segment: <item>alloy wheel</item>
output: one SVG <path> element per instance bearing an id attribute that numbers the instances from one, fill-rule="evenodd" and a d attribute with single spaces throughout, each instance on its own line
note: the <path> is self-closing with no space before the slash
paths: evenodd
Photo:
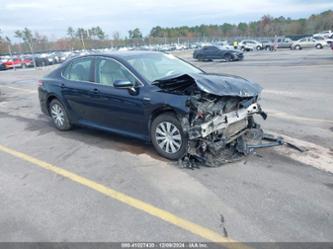
<path id="1" fill-rule="evenodd" d="M 157 143 L 160 148 L 167 153 L 173 154 L 178 152 L 180 149 L 182 145 L 182 140 L 181 135 L 179 130 L 175 125 L 170 122 L 164 121 L 159 124 L 156 128 L 155 135 Z"/>
<path id="2" fill-rule="evenodd" d="M 58 127 L 63 127 L 65 121 L 64 112 L 61 106 L 57 104 L 53 104 L 51 108 L 51 115 L 54 122 Z"/>

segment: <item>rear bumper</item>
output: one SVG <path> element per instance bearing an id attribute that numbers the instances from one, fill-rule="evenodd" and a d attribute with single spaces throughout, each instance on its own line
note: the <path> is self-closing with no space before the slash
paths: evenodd
<path id="1" fill-rule="evenodd" d="M 49 115 L 47 99 L 47 92 L 42 88 L 44 87 L 39 87 L 38 89 L 38 93 L 40 105 L 41 110 L 44 114 Z"/>

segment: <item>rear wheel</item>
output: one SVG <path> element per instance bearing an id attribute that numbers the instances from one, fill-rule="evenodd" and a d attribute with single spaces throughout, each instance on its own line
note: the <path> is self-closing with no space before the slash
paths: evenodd
<path id="1" fill-rule="evenodd" d="M 151 128 L 151 140 L 156 151 L 162 156 L 168 159 L 173 160 L 177 160 L 181 158 L 185 154 L 187 150 L 187 137 L 184 133 L 180 123 L 176 116 L 172 113 L 166 113 L 162 114 L 153 120 Z"/>
<path id="2" fill-rule="evenodd" d="M 295 48 L 297 50 L 301 50 L 302 49 L 300 45 L 296 45 Z"/>
<path id="3" fill-rule="evenodd" d="M 71 129 L 71 125 L 69 120 L 68 115 L 64 107 L 61 102 L 56 99 L 55 99 L 53 100 L 52 100 L 49 106 L 49 112 L 51 116 L 53 122 L 57 129 L 63 131 Z"/>
<path id="4" fill-rule="evenodd" d="M 323 47 L 321 44 L 317 44 L 316 47 L 318 49 L 322 49 Z"/>
<path id="5" fill-rule="evenodd" d="M 257 51 L 261 50 L 261 46 L 258 45 L 256 48 Z"/>

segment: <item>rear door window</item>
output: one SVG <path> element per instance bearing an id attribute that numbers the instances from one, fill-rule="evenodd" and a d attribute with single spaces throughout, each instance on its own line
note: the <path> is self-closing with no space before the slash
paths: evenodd
<path id="1" fill-rule="evenodd" d="M 63 72 L 63 75 L 66 79 L 74 81 L 81 81 L 92 82 L 92 73 L 93 58 L 91 57 L 87 57 L 89 58 L 84 58 L 78 59 L 73 62 L 67 66 Z"/>

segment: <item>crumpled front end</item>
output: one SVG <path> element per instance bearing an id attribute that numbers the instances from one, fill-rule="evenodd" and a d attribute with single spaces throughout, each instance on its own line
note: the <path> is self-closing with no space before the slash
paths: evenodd
<path id="1" fill-rule="evenodd" d="M 262 110 L 258 102 L 259 95 L 262 89 L 259 85 L 251 82 L 239 77 L 228 75 L 205 74 L 195 75 L 190 75 L 186 74 L 164 79 L 153 83 L 166 92 L 181 95 L 188 95 L 188 100 L 186 104 L 189 110 L 186 115 L 179 116 L 184 131 L 188 137 L 188 150 L 181 162 L 186 167 L 194 167 L 200 164 L 215 167 L 225 163 L 232 162 L 240 159 L 252 152 L 256 148 L 261 146 L 264 134 L 259 125 L 254 121 L 254 115 L 260 115 L 264 120 L 268 116 Z"/>
<path id="2" fill-rule="evenodd" d="M 225 163 L 232 162 L 240 159 L 245 155 L 249 154 L 252 150 L 246 145 L 251 144 L 260 144 L 263 137 L 263 132 L 258 124 L 254 120 L 254 115 L 259 115 L 266 120 L 266 115 L 262 110 L 258 102 L 258 96 L 250 97 L 232 97 L 226 96 L 224 97 L 216 96 L 209 94 L 201 93 L 190 97 L 189 104 L 190 112 L 187 117 L 182 117 L 182 125 L 184 130 L 188 135 L 189 140 L 188 151 L 183 160 L 184 165 L 193 168 L 193 164 L 199 162 L 209 166 L 215 167 Z"/>

